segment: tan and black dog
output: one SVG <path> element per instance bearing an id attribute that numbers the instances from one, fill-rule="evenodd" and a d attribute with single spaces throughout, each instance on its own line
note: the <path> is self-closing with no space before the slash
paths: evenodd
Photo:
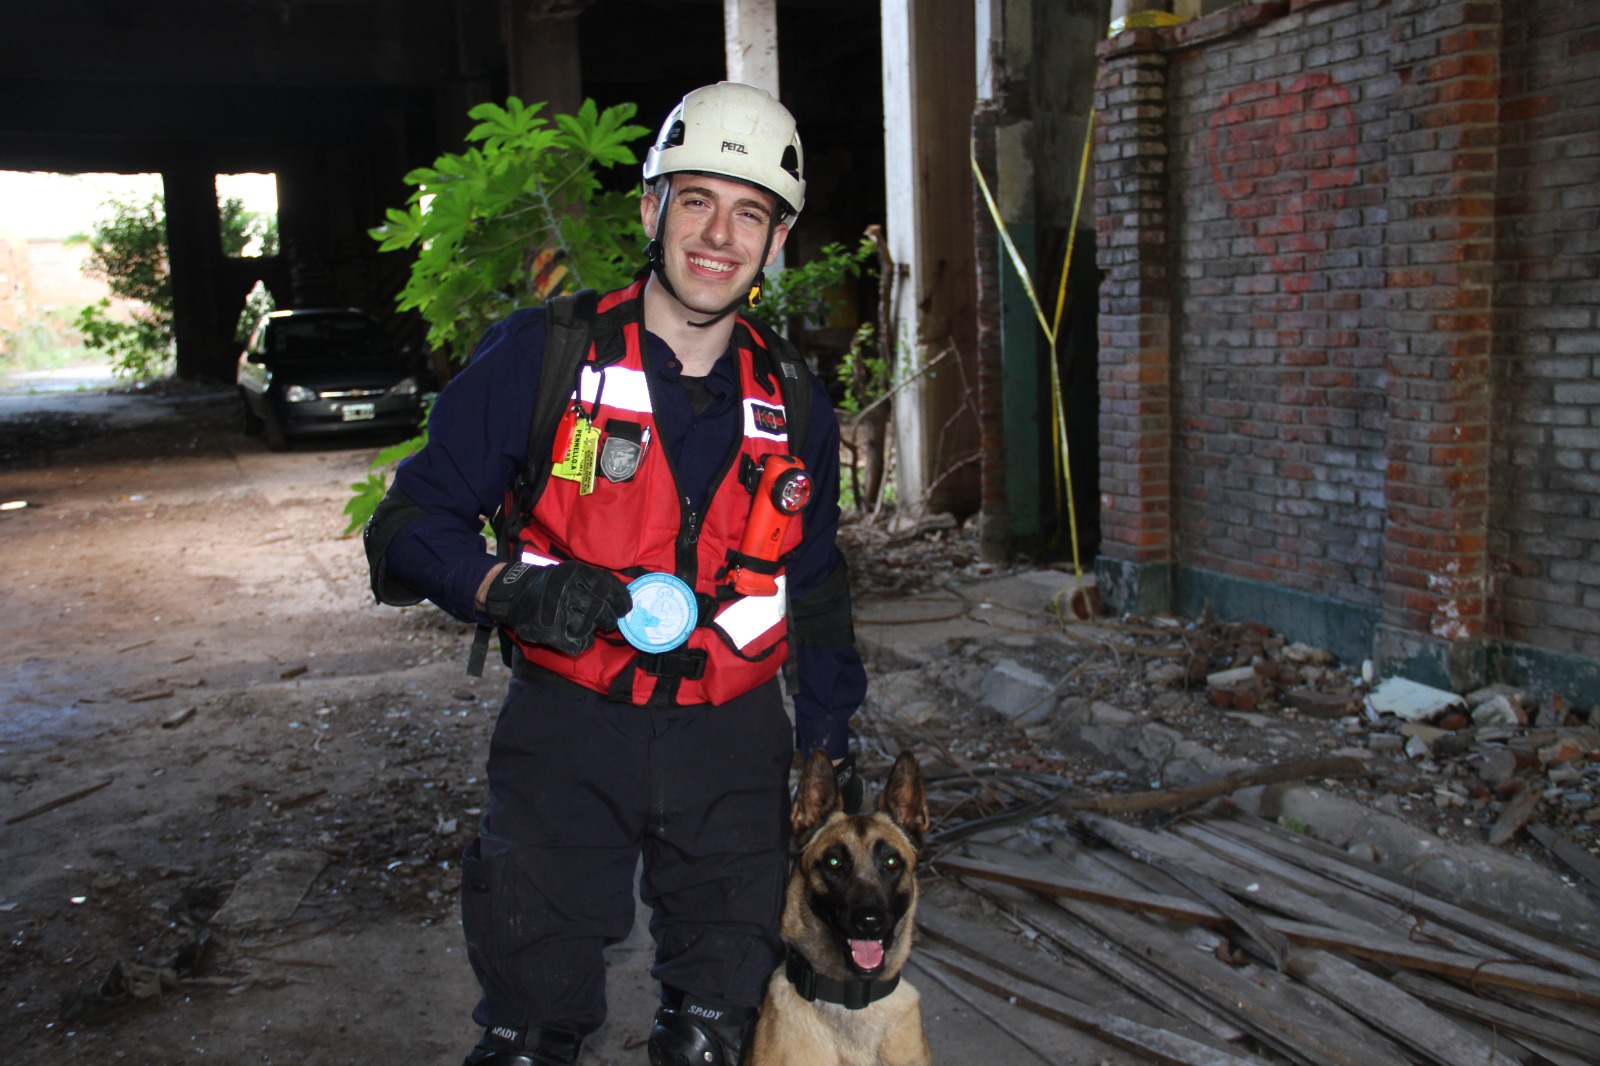
<path id="1" fill-rule="evenodd" d="M 910 752 L 899 755 L 874 814 L 845 815 L 830 759 L 821 751 L 814 753 L 803 772 L 790 816 L 799 853 L 787 887 L 782 927 L 789 958 L 769 983 L 746 1066 L 928 1066 L 932 1060 L 922 1024 L 919 993 L 900 977 L 910 949 L 917 901 L 916 860 L 929 820 L 921 771 Z"/>

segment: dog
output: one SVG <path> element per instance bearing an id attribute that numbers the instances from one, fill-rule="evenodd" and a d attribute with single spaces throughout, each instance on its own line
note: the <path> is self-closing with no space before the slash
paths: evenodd
<path id="1" fill-rule="evenodd" d="M 817 751 L 803 769 L 790 817 L 798 853 L 787 887 L 780 927 L 789 952 L 787 962 L 775 971 L 765 995 L 746 1066 L 930 1066 L 932 1059 L 922 1022 L 919 993 L 900 976 L 911 947 L 918 892 L 916 861 L 929 821 L 923 778 L 915 757 L 907 752 L 898 756 L 874 814 L 846 815 L 836 783 L 834 767 L 825 752 Z"/>

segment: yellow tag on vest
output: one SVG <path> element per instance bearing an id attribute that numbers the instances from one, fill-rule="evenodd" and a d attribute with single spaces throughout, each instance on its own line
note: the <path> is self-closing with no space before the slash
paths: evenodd
<path id="1" fill-rule="evenodd" d="M 597 454 L 601 431 L 580 416 L 575 423 L 567 453 L 551 470 L 552 476 L 578 482 L 580 496 L 593 493 Z"/>

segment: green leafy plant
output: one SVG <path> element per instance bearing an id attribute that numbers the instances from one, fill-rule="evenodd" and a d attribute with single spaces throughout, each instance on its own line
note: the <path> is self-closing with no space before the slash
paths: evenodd
<path id="1" fill-rule="evenodd" d="M 385 494 L 387 486 L 383 471 L 420 450 L 426 440 L 426 435 L 419 435 L 380 451 L 370 463 L 367 475 L 363 480 L 351 483 L 352 497 L 345 505 L 344 512 L 351 519 L 342 536 L 349 536 L 360 531 Z"/>
<path id="2" fill-rule="evenodd" d="M 136 303 L 128 317 L 113 316 L 109 297 L 80 310 L 76 323 L 86 348 L 104 352 L 110 357 L 114 374 L 138 380 L 156 377 L 170 371 L 175 351 L 174 317 L 163 196 L 156 195 L 145 200 L 113 199 L 101 206 L 105 212 L 88 233 L 75 236 L 71 243 L 88 245 L 89 253 L 82 272 L 106 283 L 112 295 Z M 262 236 L 276 246 L 275 225 L 246 210 L 238 199 L 228 198 L 219 205 L 221 243 L 225 253 L 235 255 L 254 237 Z"/>
<path id="3" fill-rule="evenodd" d="M 370 231 L 382 251 L 415 250 L 409 280 L 396 299 L 400 310 L 416 310 L 429 323 L 428 342 L 464 364 L 485 328 L 514 310 L 538 304 L 554 292 L 586 286 L 603 291 L 625 284 L 641 257 L 636 191 L 607 191 L 599 178 L 603 169 L 638 163 L 630 144 L 650 131 L 629 122 L 637 111 L 634 104 L 620 104 L 601 111 L 588 99 L 575 115 L 557 114 L 552 122 L 540 115 L 544 103 L 526 105 L 513 96 L 504 105 L 481 103 L 468 113 L 477 123 L 465 138 L 475 145 L 406 174 L 404 181 L 415 188 L 404 209 L 389 209 L 385 224 Z"/>
<path id="4" fill-rule="evenodd" d="M 869 405 L 883 396 L 889 388 L 890 376 L 888 360 L 882 356 L 876 343 L 876 325 L 866 321 L 857 328 L 850 346 L 841 358 L 838 375 L 842 388 L 841 409 L 852 414 L 859 414 Z"/>
<path id="5" fill-rule="evenodd" d="M 625 285 L 643 256 L 636 190 L 609 190 L 600 179 L 605 170 L 639 163 L 631 145 L 651 131 L 630 123 L 637 106 L 625 103 L 601 110 L 589 99 L 574 113 L 542 117 L 543 103 L 527 104 L 512 96 L 505 104 L 483 103 L 468 112 L 477 123 L 465 137 L 471 146 L 406 174 L 404 181 L 415 188 L 403 209 L 389 209 L 384 224 L 369 231 L 382 251 L 411 251 L 415 255 L 408 281 L 396 298 L 399 310 L 416 310 L 428 324 L 427 342 L 465 364 L 484 330 L 516 309 L 540 304 L 551 295 L 584 287 L 605 291 Z M 353 496 L 346 506 L 350 534 L 362 527 L 384 494 L 387 480 L 382 470 L 424 446 L 424 434 L 377 456 L 366 479 L 352 484 Z"/>
<path id="6" fill-rule="evenodd" d="M 842 286 L 860 276 L 862 264 L 876 258 L 876 248 L 864 238 L 853 252 L 837 241 L 823 246 L 816 257 L 802 265 L 786 268 L 770 279 L 760 302 L 750 313 L 774 325 L 785 325 L 793 318 L 809 320 L 825 319 Z"/>

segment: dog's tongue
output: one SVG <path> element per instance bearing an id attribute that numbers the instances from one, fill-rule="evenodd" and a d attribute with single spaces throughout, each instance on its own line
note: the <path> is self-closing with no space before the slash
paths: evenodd
<path id="1" fill-rule="evenodd" d="M 872 940 L 850 940 L 849 945 L 855 966 L 862 971 L 871 971 L 880 968 L 883 963 L 884 954 L 883 945 L 880 941 Z"/>

